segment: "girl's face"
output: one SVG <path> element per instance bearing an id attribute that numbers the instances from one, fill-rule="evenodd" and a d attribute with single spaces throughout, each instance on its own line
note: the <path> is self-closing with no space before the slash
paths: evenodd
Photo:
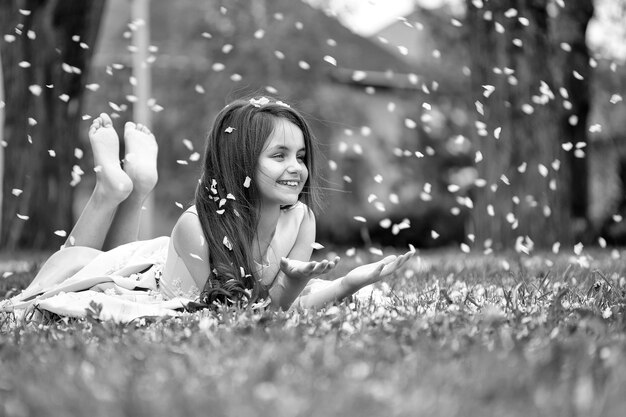
<path id="1" fill-rule="evenodd" d="M 275 205 L 280 206 L 297 204 L 298 198 L 308 177 L 308 170 L 305 164 L 305 158 L 306 154 L 304 138 L 301 130 L 295 124 L 285 119 L 276 119 L 273 132 L 267 139 L 258 161 L 255 181 L 260 193 L 262 205 Z"/>

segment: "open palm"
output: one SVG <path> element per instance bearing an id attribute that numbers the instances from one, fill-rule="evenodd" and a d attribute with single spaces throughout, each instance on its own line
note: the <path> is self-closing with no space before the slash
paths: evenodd
<path id="1" fill-rule="evenodd" d="M 380 261 L 360 266 L 352 270 L 345 276 L 344 280 L 345 284 L 351 287 L 358 288 L 371 284 L 391 275 L 401 268 L 416 252 L 413 250 L 399 256 L 392 255 L 385 258 Z"/>
<path id="2" fill-rule="evenodd" d="M 339 257 L 335 257 L 333 260 L 311 261 L 306 262 L 304 261 L 294 260 L 287 258 L 282 258 L 280 264 L 280 269 L 288 278 L 296 280 L 307 280 L 326 273 L 335 268 L 340 259 Z"/>

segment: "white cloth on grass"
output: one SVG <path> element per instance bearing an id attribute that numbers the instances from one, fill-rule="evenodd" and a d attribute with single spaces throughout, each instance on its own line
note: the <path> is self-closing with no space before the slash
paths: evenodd
<path id="1" fill-rule="evenodd" d="M 54 254 L 37 276 L 45 286 L 31 286 L 16 296 L 0 302 L 0 310 L 5 312 L 26 311 L 37 308 L 49 311 L 60 315 L 74 317 L 85 317 L 93 302 L 101 307 L 99 318 L 119 322 L 129 322 L 140 317 L 159 316 L 174 316 L 180 314 L 180 310 L 188 303 L 197 299 L 200 293 L 194 281 L 176 252 L 169 237 L 160 237 L 151 240 L 132 242 L 105 252 L 83 247 L 71 247 L 65 248 Z M 165 275 L 163 270 L 167 260 L 169 269 Z"/>

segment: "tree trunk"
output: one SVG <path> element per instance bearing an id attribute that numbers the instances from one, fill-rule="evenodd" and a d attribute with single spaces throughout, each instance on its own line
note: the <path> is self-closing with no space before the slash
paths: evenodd
<path id="1" fill-rule="evenodd" d="M 594 8 L 592 0 L 579 0 L 575 2 L 565 2 L 563 8 L 557 8 L 558 13 L 552 20 L 552 36 L 555 49 L 554 62 L 555 77 L 559 85 L 564 88 L 563 107 L 560 119 L 561 137 L 564 143 L 569 142 L 576 144 L 580 147 L 578 152 L 574 150 L 567 153 L 568 164 L 571 170 L 570 192 L 572 196 L 572 203 L 571 210 L 575 231 L 579 234 L 590 232 L 588 224 L 589 187 L 588 174 L 587 120 L 590 109 L 590 85 L 591 69 L 589 63 L 590 57 L 586 42 L 586 32 L 588 24 L 594 13 Z"/>
<path id="2" fill-rule="evenodd" d="M 569 161 L 562 150 L 559 123 L 561 114 L 556 99 L 558 92 L 550 67 L 551 47 L 549 36 L 549 19 L 546 8 L 548 0 L 467 0 L 472 64 L 471 88 L 478 114 L 477 127 L 474 141 L 484 158 L 477 166 L 480 178 L 486 180 L 486 186 L 476 188 L 473 215 L 473 231 L 478 241 L 492 240 L 494 248 L 512 247 L 518 239 L 528 237 L 539 247 L 547 247 L 556 242 L 571 243 L 570 212 L 571 202 Z M 490 95 L 491 86 L 496 87 Z"/>
<path id="3" fill-rule="evenodd" d="M 0 26 L 5 34 L 15 35 L 14 41 L 1 43 L 1 50 L 6 100 L 6 112 L 5 139 L 8 144 L 5 151 L 4 201 L 0 245 L 11 250 L 18 247 L 47 248 L 58 246 L 63 241 L 54 235 L 55 230 L 70 230 L 73 222 L 72 209 L 74 190 L 70 184 L 73 165 L 78 163 L 73 150 L 79 146 L 79 135 L 84 91 L 90 62 L 93 54 L 105 0 L 13 0 L 0 3 Z M 13 193 L 14 189 L 22 191 Z"/>

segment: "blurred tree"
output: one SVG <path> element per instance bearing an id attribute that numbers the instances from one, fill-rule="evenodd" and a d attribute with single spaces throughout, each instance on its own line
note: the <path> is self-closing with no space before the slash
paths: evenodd
<path id="1" fill-rule="evenodd" d="M 484 158 L 476 164 L 480 177 L 487 183 L 475 190 L 475 207 L 473 211 L 473 230 L 478 241 L 492 240 L 494 247 L 512 247 L 519 238 L 529 237 L 536 246 L 545 247 L 556 242 L 569 243 L 573 240 L 572 214 L 573 198 L 580 198 L 585 205 L 586 193 L 576 185 L 576 196 L 572 195 L 574 187 L 573 161 L 562 148 L 563 142 L 584 141 L 584 132 L 573 131 L 571 115 L 578 115 L 578 124 L 584 129 L 587 110 L 588 93 L 572 80 L 586 77 L 588 70 L 580 63 L 585 59 L 584 32 L 592 10 L 591 1 L 584 1 L 583 11 L 578 11 L 579 3 L 564 8 L 547 0 L 467 0 L 467 14 L 472 62 L 472 95 L 478 115 L 475 132 L 475 143 Z M 561 24 L 554 32 L 574 50 L 574 54 L 554 58 L 554 37 L 551 32 L 551 17 L 557 10 L 569 23 L 566 31 Z M 564 113 L 562 100 L 570 100 Z M 564 132 L 563 116 L 570 131 Z M 562 79 L 564 89 L 558 88 Z"/>
<path id="2" fill-rule="evenodd" d="M 567 165 L 570 169 L 570 182 L 569 186 L 572 199 L 572 209 L 571 214 L 576 222 L 575 227 L 576 231 L 581 232 L 588 227 L 588 189 L 587 126 L 586 122 L 590 111 L 590 82 L 591 76 L 590 57 L 586 41 L 586 33 L 588 24 L 594 13 L 593 0 L 580 0 L 576 2 L 565 2 L 560 8 L 554 8 L 554 15 L 551 21 L 552 25 L 551 38 L 556 52 L 553 56 L 553 69 L 557 83 L 562 89 L 559 94 L 563 101 L 563 110 L 560 117 L 561 138 L 566 142 L 575 143 L 579 150 L 568 152 L 566 157 L 568 161 Z"/>
<path id="3" fill-rule="evenodd" d="M 87 74 L 99 28 L 105 0 L 5 0 L 0 3 L 0 26 L 5 37 L 0 46 L 4 76 L 6 107 L 5 139 L 7 143 L 5 151 L 5 169 L 3 187 L 4 198 L 0 246 L 9 249 L 18 247 L 45 248 L 58 244 L 52 238 L 55 230 L 70 230 L 72 226 L 72 207 L 74 190 L 71 184 L 71 168 L 76 162 L 75 149 L 79 143 L 79 125 Z"/>

